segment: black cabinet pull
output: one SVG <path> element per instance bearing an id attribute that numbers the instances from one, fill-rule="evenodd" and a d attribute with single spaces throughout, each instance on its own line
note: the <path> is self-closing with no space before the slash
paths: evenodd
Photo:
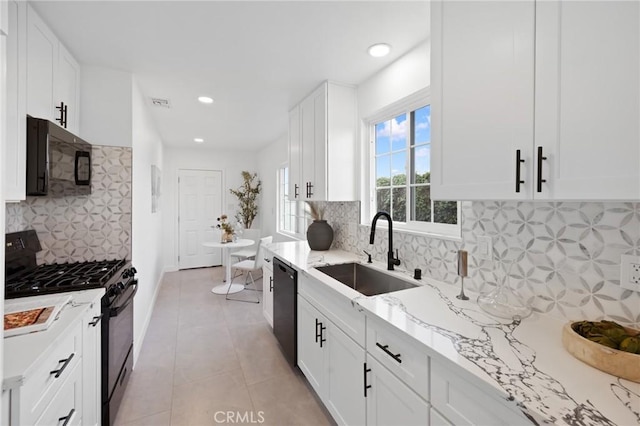
<path id="1" fill-rule="evenodd" d="M 294 198 L 298 198 L 299 194 L 299 186 L 298 184 L 294 184 Z"/>
<path id="2" fill-rule="evenodd" d="M 273 290 L 273 277 L 269 277 L 270 282 L 269 287 L 269 291 L 272 292 Z"/>
<path id="3" fill-rule="evenodd" d="M 367 364 L 366 361 L 363 365 L 364 387 L 364 396 L 366 399 L 367 395 L 367 389 L 371 388 L 372 386 L 368 384 L 367 383 L 367 373 L 372 371 L 372 370 L 367 368 Z"/>
<path id="4" fill-rule="evenodd" d="M 537 150 L 537 191 L 538 193 L 542 192 L 542 183 L 546 182 L 546 180 L 542 178 L 542 164 L 543 160 L 547 160 L 547 157 L 543 156 L 543 147 L 539 146 Z"/>
<path id="5" fill-rule="evenodd" d="M 59 418 L 58 421 L 59 422 L 64 421 L 64 423 L 60 426 L 65 426 L 69 423 L 75 412 L 75 410 L 76 409 L 72 408 L 67 416 Z"/>
<path id="6" fill-rule="evenodd" d="M 307 195 L 306 196 L 307 198 L 311 198 L 313 196 L 313 192 L 312 190 L 313 186 L 311 182 L 306 182 L 306 191 Z"/>
<path id="7" fill-rule="evenodd" d="M 318 331 L 318 330 L 320 323 L 316 317 L 315 322 L 315 342 L 318 343 L 318 339 L 321 337 Z"/>
<path id="8" fill-rule="evenodd" d="M 381 349 L 388 355 L 393 358 L 393 359 L 399 363 L 400 363 L 403 361 L 400 359 L 401 355 L 400 353 L 396 354 L 394 354 L 390 351 L 388 349 L 389 345 L 384 345 L 384 346 L 377 342 L 376 341 L 376 346 L 377 346 Z"/>
<path id="9" fill-rule="evenodd" d="M 525 183 L 525 181 L 521 179 L 521 163 L 525 163 L 525 160 L 521 158 L 521 150 L 517 149 L 519 150 L 516 150 L 516 193 L 520 193 L 520 185 Z"/>
<path id="10" fill-rule="evenodd" d="M 67 106 L 63 103 L 65 102 L 60 102 L 60 106 L 56 106 L 55 108 L 60 111 L 60 117 L 55 119 L 55 120 L 59 122 L 62 127 L 66 128 L 67 126 L 67 118 L 66 120 L 67 114 Z"/>
<path id="11" fill-rule="evenodd" d="M 323 343 L 327 341 L 326 340 L 324 337 L 324 332 L 326 329 L 326 327 L 320 321 L 320 345 L 321 349 L 323 347 Z"/>
<path id="12" fill-rule="evenodd" d="M 93 320 L 88 324 L 94 327 L 99 323 L 102 318 L 103 314 L 101 313 L 100 315 L 96 316 L 93 317 Z"/>
<path id="13" fill-rule="evenodd" d="M 63 372 L 69 364 L 73 358 L 75 354 L 73 352 L 67 359 L 59 360 L 59 364 L 61 362 L 63 363 L 62 367 L 57 370 L 50 371 L 50 374 L 55 374 L 54 378 L 58 378 Z"/>

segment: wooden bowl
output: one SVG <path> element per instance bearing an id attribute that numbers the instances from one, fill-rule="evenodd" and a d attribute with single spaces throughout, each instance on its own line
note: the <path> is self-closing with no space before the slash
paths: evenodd
<path id="1" fill-rule="evenodd" d="M 640 355 L 614 349 L 608 347 L 589 340 L 585 338 L 573 330 L 571 326 L 574 323 L 570 322 L 563 327 L 562 340 L 565 349 L 575 357 L 580 360 L 600 370 L 621 378 L 640 383 Z M 625 327 L 626 330 L 632 334 L 636 334 L 640 331 Z"/>

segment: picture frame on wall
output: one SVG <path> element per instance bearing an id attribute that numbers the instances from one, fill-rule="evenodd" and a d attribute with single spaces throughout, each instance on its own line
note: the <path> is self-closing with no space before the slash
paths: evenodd
<path id="1" fill-rule="evenodd" d="M 161 170 L 155 165 L 151 165 L 151 212 L 154 213 L 159 212 L 161 189 Z"/>

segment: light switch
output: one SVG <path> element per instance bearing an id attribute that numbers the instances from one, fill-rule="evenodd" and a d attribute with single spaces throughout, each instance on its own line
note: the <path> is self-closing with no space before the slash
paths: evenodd
<path id="1" fill-rule="evenodd" d="M 493 254 L 492 245 L 492 238 L 489 236 L 478 236 L 477 254 L 477 258 L 487 260 L 492 260 L 492 252 Z"/>

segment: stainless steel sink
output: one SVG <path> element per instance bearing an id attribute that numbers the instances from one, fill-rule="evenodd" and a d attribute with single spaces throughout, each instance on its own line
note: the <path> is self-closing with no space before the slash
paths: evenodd
<path id="1" fill-rule="evenodd" d="M 352 288 L 364 295 L 369 296 L 387 293 L 417 287 L 415 284 L 362 265 L 358 263 L 341 264 L 319 267 L 315 268 L 345 285 Z"/>

